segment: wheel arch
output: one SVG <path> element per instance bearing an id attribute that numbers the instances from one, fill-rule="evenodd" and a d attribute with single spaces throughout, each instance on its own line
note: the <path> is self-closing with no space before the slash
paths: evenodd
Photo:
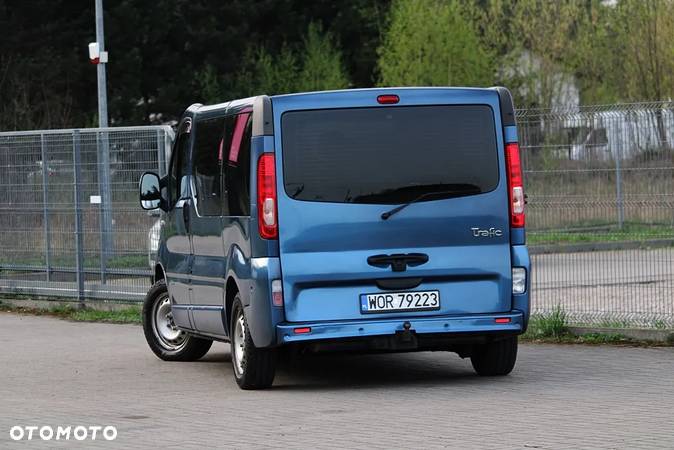
<path id="1" fill-rule="evenodd" d="M 229 254 L 228 269 L 225 284 L 226 288 L 225 297 L 225 313 L 223 319 L 227 321 L 226 326 L 229 335 L 233 301 L 238 291 L 246 315 L 246 319 L 251 336 L 257 347 L 268 347 L 276 345 L 276 324 L 283 320 L 283 308 L 273 307 L 271 303 L 271 280 L 280 278 L 280 261 L 276 258 L 253 258 L 247 257 L 238 246 L 232 246 Z"/>
<path id="2" fill-rule="evenodd" d="M 165 283 L 166 281 L 166 277 L 165 272 L 163 266 L 159 263 L 158 262 L 155 266 L 154 271 L 154 282 L 156 282 L 160 280 L 164 280 Z"/>
<path id="3" fill-rule="evenodd" d="M 227 279 L 225 287 L 225 307 L 224 312 L 225 324 L 225 329 L 228 335 L 230 334 L 230 329 L 232 308 L 233 302 L 236 296 L 240 291 L 238 284 L 231 274 Z"/>

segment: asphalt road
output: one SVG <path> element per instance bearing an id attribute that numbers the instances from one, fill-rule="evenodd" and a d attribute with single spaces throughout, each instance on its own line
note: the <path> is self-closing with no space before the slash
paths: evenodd
<path id="1" fill-rule="evenodd" d="M 674 448 L 674 348 L 632 348 L 576 346 L 521 345 L 519 363 L 509 378 L 482 378 L 475 376 L 469 362 L 449 353 L 430 353 L 317 357 L 281 366 L 273 389 L 255 392 L 238 390 L 231 372 L 228 346 L 217 343 L 203 360 L 192 363 L 165 363 L 156 358 L 146 346 L 140 326 L 66 322 L 58 319 L 0 313 L 0 448 L 364 448 L 557 449 L 568 448 Z M 10 429 L 14 426 L 115 426 L 118 432 L 115 441 L 100 440 L 70 441 L 10 440 Z"/>

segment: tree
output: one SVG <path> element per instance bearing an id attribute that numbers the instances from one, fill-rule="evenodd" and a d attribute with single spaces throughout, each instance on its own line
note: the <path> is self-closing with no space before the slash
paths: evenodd
<path id="1" fill-rule="evenodd" d="M 299 69 L 296 54 L 285 44 L 275 57 L 264 48 L 248 48 L 244 57 L 242 67 L 233 82 L 233 86 L 230 90 L 233 94 L 233 98 L 247 97 L 262 94 L 272 95 L 293 92 L 297 83 Z"/>
<path id="2" fill-rule="evenodd" d="M 210 64 L 207 64 L 197 75 L 197 81 L 199 85 L 199 90 L 202 100 L 207 103 L 215 103 L 222 102 L 224 97 L 222 86 L 214 66 Z"/>
<path id="3" fill-rule="evenodd" d="M 585 104 L 624 101 L 657 100 L 671 98 L 674 92 L 674 0 L 617 0 L 612 2 L 601 0 L 485 0 L 478 4 L 465 0 L 477 25 L 482 42 L 493 51 L 499 62 L 498 82 L 510 86 L 520 107 L 548 107 L 561 104 L 565 90 L 573 83 L 580 91 L 580 101 Z"/>
<path id="4" fill-rule="evenodd" d="M 522 52 L 518 60 L 517 70 L 522 78 L 522 87 L 520 93 L 523 98 L 523 106 L 551 107 L 556 104 L 562 104 L 569 101 L 568 96 L 575 96 L 575 92 L 567 92 L 576 89 L 570 68 L 567 64 L 569 54 L 574 42 L 573 35 L 574 26 L 581 13 L 580 2 L 575 0 L 552 1 L 530 0 L 519 0 L 513 10 L 512 25 L 517 42 L 515 49 Z"/>
<path id="5" fill-rule="evenodd" d="M 229 0 L 223 3 L 204 0 L 119 0 L 104 2 L 106 45 L 111 60 L 107 66 L 109 116 L 112 125 L 138 125 L 152 123 L 169 123 L 178 118 L 187 106 L 195 102 L 219 102 L 241 97 L 247 92 L 261 92 L 241 84 L 239 75 L 250 62 L 258 59 L 259 53 L 247 50 L 265 48 L 269 78 L 277 81 L 263 82 L 279 92 L 294 91 L 287 86 L 302 68 L 301 51 L 309 23 L 329 24 L 334 48 L 345 45 L 344 51 L 339 51 L 341 72 L 359 86 L 371 86 L 379 35 L 379 19 L 388 9 L 389 0 L 352 0 L 345 2 L 330 0 Z M 0 44 L 0 130 L 91 126 L 94 122 L 97 108 L 95 67 L 88 62 L 86 45 L 95 39 L 93 2 L 89 0 L 0 0 L 0 28 L 4 34 Z M 290 54 L 297 60 L 297 71 L 292 77 L 279 68 L 288 66 Z"/>
<path id="6" fill-rule="evenodd" d="M 234 81 L 234 86 L 230 89 L 241 97 L 263 94 L 269 95 L 309 91 L 339 89 L 345 88 L 350 84 L 343 64 L 341 53 L 331 34 L 323 31 L 320 25 L 310 23 L 302 45 L 294 49 L 285 43 L 275 57 L 265 48 L 249 48 L 244 59 L 243 67 Z"/>
<path id="7" fill-rule="evenodd" d="M 633 101 L 656 101 L 674 97 L 674 0 L 622 0 L 616 6 L 614 32 L 618 36 L 625 59 L 617 73 L 620 87 L 623 91 L 626 99 Z M 657 125 L 660 141 L 663 146 L 669 146 L 667 129 L 662 114 L 657 113 Z"/>
<path id="8" fill-rule="evenodd" d="M 575 35 L 566 60 L 566 64 L 571 67 L 577 80 L 581 96 L 581 104 L 605 104 L 619 101 L 622 93 L 616 86 L 616 76 L 615 63 L 620 64 L 616 57 L 617 45 L 621 45 L 616 41 L 611 28 L 611 24 L 614 7 L 601 0 L 590 0 L 581 5 L 577 21 Z"/>
<path id="9" fill-rule="evenodd" d="M 492 55 L 481 42 L 465 7 L 459 1 L 421 0 L 396 0 L 392 6 L 389 19 L 389 27 L 384 33 L 382 45 L 379 50 L 378 68 L 380 73 L 380 85 L 442 86 L 461 85 L 473 86 L 488 85 L 492 83 L 494 68 Z"/>
<path id="10" fill-rule="evenodd" d="M 655 101 L 674 97 L 674 0 L 622 0 L 616 4 L 610 31 L 614 34 L 615 50 L 613 57 L 621 61 L 617 72 L 619 87 L 623 92 L 625 100 L 636 101 Z"/>
<path id="11" fill-rule="evenodd" d="M 578 98 L 584 103 L 670 99 L 674 94 L 674 0 L 389 0 L 352 0 L 343 3 L 332 0 L 229 0 L 223 3 L 204 0 L 122 0 L 105 2 L 106 47 L 110 54 L 108 69 L 108 97 L 110 121 L 115 125 L 165 123 L 175 120 L 189 104 L 199 101 L 210 103 L 256 94 L 378 85 L 506 85 L 512 90 L 518 107 L 549 107 L 561 104 L 565 96 Z M 89 0 L 0 0 L 0 99 L 0 130 L 90 126 L 96 122 L 96 70 L 87 60 L 86 44 L 95 37 L 93 3 Z"/>
<path id="12" fill-rule="evenodd" d="M 342 63 L 342 56 L 330 33 L 324 33 L 321 26 L 311 22 L 303 43 L 305 48 L 302 53 L 304 57 L 302 68 L 299 74 L 299 91 L 312 91 L 347 88 L 349 82 Z"/>
<path id="13" fill-rule="evenodd" d="M 498 61 L 495 82 L 510 87 L 518 107 L 548 107 L 568 103 L 577 97 L 572 68 L 570 64 L 570 55 L 575 43 L 575 34 L 577 23 L 584 11 L 581 7 L 585 0 L 487 0 L 479 6 L 474 5 L 469 9 L 472 19 L 478 24 L 481 40 L 493 53 Z"/>
<path id="14" fill-rule="evenodd" d="M 86 53 L 86 38 L 94 33 L 93 2 L 78 1 L 66 2 L 54 2 L 46 0 L 37 0 L 30 2 L 0 0 L 0 28 L 2 35 L 0 42 L 0 119 L 0 130 L 55 128 L 66 127 L 73 123 L 90 125 L 96 108 L 96 72 L 94 67 L 88 63 Z M 87 96 L 83 95 L 89 88 L 95 94 Z M 74 43 L 84 42 L 78 50 Z"/>

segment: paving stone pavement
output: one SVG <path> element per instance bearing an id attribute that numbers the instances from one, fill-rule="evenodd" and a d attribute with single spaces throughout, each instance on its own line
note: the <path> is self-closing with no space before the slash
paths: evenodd
<path id="1" fill-rule="evenodd" d="M 280 367 L 273 389 L 255 392 L 238 390 L 231 372 L 228 345 L 217 343 L 203 360 L 192 363 L 165 363 L 156 358 L 146 346 L 140 326 L 67 322 L 52 318 L 0 313 L 0 448 L 236 448 L 417 449 L 434 448 L 481 449 L 637 449 L 674 449 L 674 349 L 561 345 L 521 345 L 518 364 L 509 378 L 483 378 L 475 376 L 469 362 L 449 353 L 436 352 L 384 355 L 336 355 L 310 358 Z M 13 425 L 64 426 L 115 425 L 118 431 L 117 440 L 57 441 L 11 441 L 9 431 Z"/>

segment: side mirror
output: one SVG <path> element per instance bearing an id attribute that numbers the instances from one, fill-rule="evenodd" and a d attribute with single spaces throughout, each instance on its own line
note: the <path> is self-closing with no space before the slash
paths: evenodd
<path id="1" fill-rule="evenodd" d="M 158 175 L 153 172 L 146 172 L 141 177 L 139 185 L 140 204 L 143 209 L 148 210 L 154 210 L 160 207 L 162 203 L 160 180 Z"/>

